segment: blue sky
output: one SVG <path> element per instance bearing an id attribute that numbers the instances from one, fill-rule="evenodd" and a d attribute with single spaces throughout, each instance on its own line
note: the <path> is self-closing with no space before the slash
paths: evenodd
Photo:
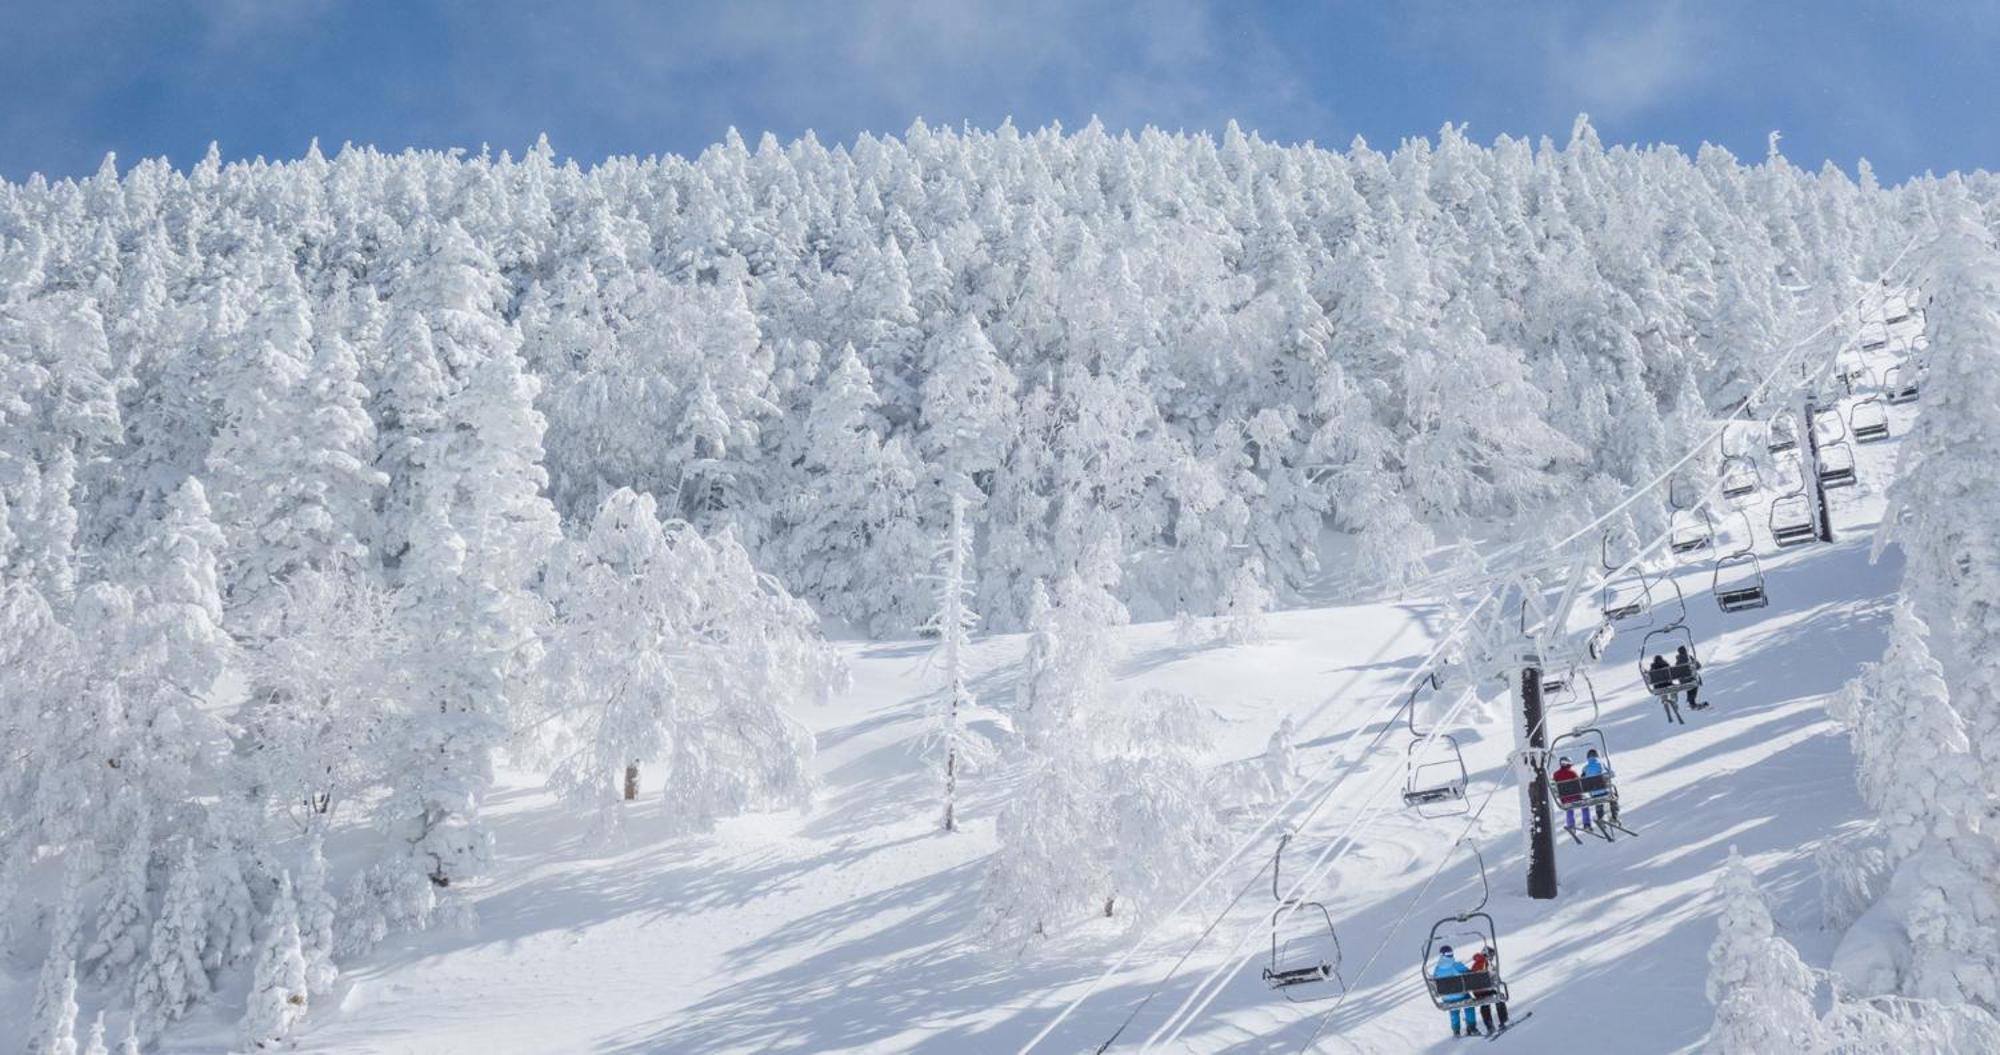
<path id="1" fill-rule="evenodd" d="M 1802 166 L 1867 157 L 1886 181 L 1926 171 L 1995 167 L 2000 154 L 2000 2 L 1485 3 L 1377 0 L 1347 3 L 892 0 L 721 3 L 299 0 L 0 0 L 0 177 L 86 175 L 112 150 L 122 162 L 163 154 L 185 167 L 216 139 L 226 157 L 296 157 L 315 135 L 329 151 L 348 140 L 386 147 L 523 148 L 545 131 L 559 152 L 587 162 L 611 154 L 695 153 L 733 125 L 752 141 L 766 129 L 788 140 L 809 128 L 831 143 L 865 131 L 899 133 L 919 115 L 934 124 L 1079 125 L 1095 113 L 1113 128 L 1219 129 L 1229 117 L 1274 139 L 1343 146 L 1358 133 L 1381 147 L 1461 121 L 1480 142 L 1502 134 L 1565 137 L 1577 112 L 1588 112 L 1607 142 L 1718 142 L 1745 157 L 1761 156 L 1767 131 L 1781 129 L 1786 153 Z"/>

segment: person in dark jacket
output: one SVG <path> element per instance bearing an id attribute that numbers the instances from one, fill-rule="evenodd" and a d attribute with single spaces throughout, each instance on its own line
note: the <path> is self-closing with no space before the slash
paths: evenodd
<path id="1" fill-rule="evenodd" d="M 1693 656 L 1687 646 L 1683 645 L 1678 649 L 1675 662 L 1676 666 L 1685 667 L 1692 672 L 1700 670 L 1700 664 Z M 1689 689 L 1687 693 L 1687 701 L 1690 708 L 1698 710 L 1708 708 L 1709 704 L 1698 702 L 1699 685 Z"/>
<path id="2" fill-rule="evenodd" d="M 1669 683 L 1671 679 L 1671 666 L 1663 655 L 1656 654 L 1649 665 L 1648 672 L 1649 689 L 1654 685 Z M 1669 722 L 1685 723 L 1679 714 L 1677 703 L 1679 693 L 1658 693 Z"/>
<path id="3" fill-rule="evenodd" d="M 1488 1033 L 1492 1034 L 1505 1029 L 1508 1024 L 1508 1011 L 1505 1001 L 1494 1001 L 1480 1006 L 1479 1011 Z M 1469 970 L 1474 973 L 1491 970 L 1497 976 L 1497 954 L 1489 947 L 1476 954 L 1469 963 Z M 1474 990 L 1474 999 L 1485 999 L 1495 994 L 1495 989 Z M 1495 1012 L 1497 1008 L 1498 1030 L 1495 1026 Z"/>

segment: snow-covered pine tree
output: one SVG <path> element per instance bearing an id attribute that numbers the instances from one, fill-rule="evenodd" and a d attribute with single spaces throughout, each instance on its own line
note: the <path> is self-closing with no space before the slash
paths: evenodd
<path id="1" fill-rule="evenodd" d="M 916 466 L 905 443 L 899 439 L 884 441 L 879 434 L 879 400 L 861 359 L 851 346 L 845 348 L 814 400 L 799 438 L 795 459 L 805 478 L 786 504 L 788 534 L 784 560 L 801 593 L 834 615 L 864 623 L 877 633 L 915 624 L 920 607 L 910 588 L 908 570 L 919 565 L 926 548 L 918 522 Z"/>
<path id="2" fill-rule="evenodd" d="M 534 591 L 547 554 L 560 535 L 556 515 L 545 494 L 546 475 L 541 465 L 544 421 L 532 405 L 538 383 L 522 371 L 516 331 L 488 320 L 462 326 L 447 358 L 462 359 L 467 380 L 442 411 L 443 428 L 419 453 L 418 511 L 402 563 L 401 608 L 413 639 L 434 642 L 395 742 L 403 754 L 390 766 L 392 793 L 382 812 L 393 831 L 391 852 L 407 858 L 439 890 L 482 873 L 490 857 L 490 833 L 478 819 L 479 805 L 492 778 L 492 757 L 509 724 L 533 713 L 532 674 L 539 660 L 538 630 L 546 618 L 545 604 Z M 399 916 L 420 919 L 429 913 L 420 902 L 404 905 Z"/>
<path id="3" fill-rule="evenodd" d="M 128 793 L 122 797 L 122 812 L 128 818 L 123 845 L 116 856 L 98 912 L 94 937 L 84 950 L 80 961 L 91 965 L 93 976 L 101 983 L 124 971 L 138 959 L 145 947 L 150 922 L 151 874 L 154 840 L 151 812 L 143 797 Z"/>
<path id="4" fill-rule="evenodd" d="M 93 1017 L 87 1041 L 83 1048 L 82 1055 L 111 1055 L 107 1040 L 105 1023 L 102 1010 Z"/>
<path id="5" fill-rule="evenodd" d="M 1719 934 L 1709 953 L 1708 999 L 1716 1006 L 1716 1018 L 1704 1050 L 1720 1055 L 1756 1055 L 1776 1051 L 1814 1050 L 1820 1032 L 1812 1000 L 1817 982 L 1792 945 L 1778 936 L 1757 877 L 1733 845 L 1715 888 L 1720 899 Z"/>
<path id="6" fill-rule="evenodd" d="M 308 834 L 297 888 L 300 946 L 305 965 L 305 978 L 308 992 L 313 995 L 323 995 L 331 991 L 339 970 L 334 961 L 335 927 L 338 905 L 329 888 L 327 863 L 323 851 L 323 830 L 316 825 Z"/>
<path id="7" fill-rule="evenodd" d="M 931 705 L 932 732 L 943 766 L 943 797 L 942 826 L 945 831 L 958 831 L 957 789 L 960 770 L 990 756 L 989 744 L 965 726 L 975 699 L 970 687 L 966 653 L 977 617 L 971 606 L 975 590 L 971 567 L 974 534 L 966 516 L 966 497 L 956 492 L 950 497 L 950 515 L 946 532 L 934 551 L 936 609 L 924 628 L 938 638 L 931 656 L 944 684 Z"/>
<path id="8" fill-rule="evenodd" d="M 29 1055 L 78 1055 L 76 1027 L 79 1010 L 76 1000 L 77 988 L 75 962 L 72 956 L 52 950 L 48 963 L 43 972 L 43 988 L 38 989 L 36 1011 L 25 1051 Z M 45 993 L 48 1000 L 45 1006 L 42 1002 Z"/>
<path id="9" fill-rule="evenodd" d="M 202 870 L 191 838 L 182 838 L 179 854 L 172 859 L 163 905 L 154 922 L 145 959 L 140 963 L 135 979 L 133 1002 L 134 1029 L 140 1038 L 149 1042 L 211 993 L 211 981 L 201 958 L 208 926 L 202 888 Z"/>
<path id="10" fill-rule="evenodd" d="M 27 1055 L 76 1055 L 77 1048 L 75 1034 L 77 1014 L 76 947 L 80 922 L 79 916 L 86 871 L 95 867 L 84 859 L 92 855 L 86 850 L 78 850 L 65 862 L 62 890 L 51 922 L 49 950 L 38 977 L 27 1037 Z"/>
<path id="11" fill-rule="evenodd" d="M 246 1010 L 240 1026 L 244 1042 L 257 1050 L 279 1046 L 308 1008 L 307 962 L 302 948 L 298 914 L 289 873 L 281 875 L 278 890 L 264 921 L 264 932 L 257 946 Z"/>

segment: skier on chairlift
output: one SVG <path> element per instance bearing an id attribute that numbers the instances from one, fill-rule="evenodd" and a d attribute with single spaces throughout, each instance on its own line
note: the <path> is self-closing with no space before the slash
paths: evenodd
<path id="1" fill-rule="evenodd" d="M 1572 832 L 1576 826 L 1576 815 L 1580 809 L 1583 814 L 1583 827 L 1585 831 L 1592 831 L 1591 812 L 1587 805 L 1582 805 L 1583 796 L 1574 791 L 1564 792 L 1561 786 L 1566 782 L 1576 782 L 1581 778 L 1568 757 L 1558 759 L 1559 768 L 1551 774 L 1551 780 L 1556 783 L 1559 801 L 1565 808 L 1565 829 Z"/>
<path id="2" fill-rule="evenodd" d="M 1670 665 L 1664 656 L 1656 653 L 1649 666 L 1648 680 L 1659 685 L 1671 681 Z M 1671 723 L 1677 720 L 1677 709 L 1678 693 L 1660 695 L 1667 721 Z"/>
<path id="3" fill-rule="evenodd" d="M 1683 645 L 1678 648 L 1674 665 L 1688 668 L 1691 672 L 1700 669 L 1700 664 L 1692 655 L 1687 646 Z M 1710 704 L 1698 702 L 1697 698 L 1699 690 L 1698 684 L 1687 691 L 1687 702 L 1691 709 L 1706 709 Z"/>
<path id="4" fill-rule="evenodd" d="M 1433 976 L 1440 979 L 1465 975 L 1470 970 L 1465 964 L 1455 959 L 1451 945 L 1444 945 L 1439 948 L 1437 961 L 1433 969 Z M 1454 1037 L 1480 1035 L 1472 1007 L 1453 1007 L 1448 1010 Z M 1445 1003 L 1457 1004 L 1466 1002 L 1471 998 L 1466 994 L 1460 993 L 1442 998 Z M 1463 1019 L 1463 1030 L 1461 1030 L 1461 1015 Z"/>
<path id="5" fill-rule="evenodd" d="M 1506 1001 L 1495 1000 L 1480 1007 L 1479 1011 L 1489 1036 L 1506 1029 L 1509 1023 Z M 1473 956 L 1469 966 L 1473 973 L 1492 970 L 1497 974 L 1497 954 L 1490 946 Z M 1474 999 L 1485 999 L 1494 995 L 1495 990 L 1485 989 L 1473 992 Z M 1498 1029 L 1495 1028 L 1495 1009 L 1498 1013 Z"/>
<path id="6" fill-rule="evenodd" d="M 1603 761 L 1595 748 L 1589 748 L 1586 754 L 1586 761 L 1581 773 L 1582 778 L 1604 777 L 1608 779 L 1611 775 L 1608 767 Z M 1611 798 L 1609 805 L 1611 822 L 1615 824 L 1618 820 L 1618 810 L 1616 798 Z M 1605 820 L 1606 803 L 1600 802 L 1595 807 L 1599 823 Z M 1608 797 L 1608 792 L 1599 792 L 1590 795 L 1591 799 Z"/>

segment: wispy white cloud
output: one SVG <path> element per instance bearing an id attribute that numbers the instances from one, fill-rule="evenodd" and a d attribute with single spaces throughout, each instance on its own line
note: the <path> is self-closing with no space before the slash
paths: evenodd
<path id="1" fill-rule="evenodd" d="M 1720 23 L 1682 3 L 1674 3 L 1647 10 L 1640 7 L 1611 5 L 1590 22 L 1554 26 L 1542 56 L 1554 87 L 1587 110 L 1621 118 L 1675 102 L 1687 89 L 1710 82 Z"/>

